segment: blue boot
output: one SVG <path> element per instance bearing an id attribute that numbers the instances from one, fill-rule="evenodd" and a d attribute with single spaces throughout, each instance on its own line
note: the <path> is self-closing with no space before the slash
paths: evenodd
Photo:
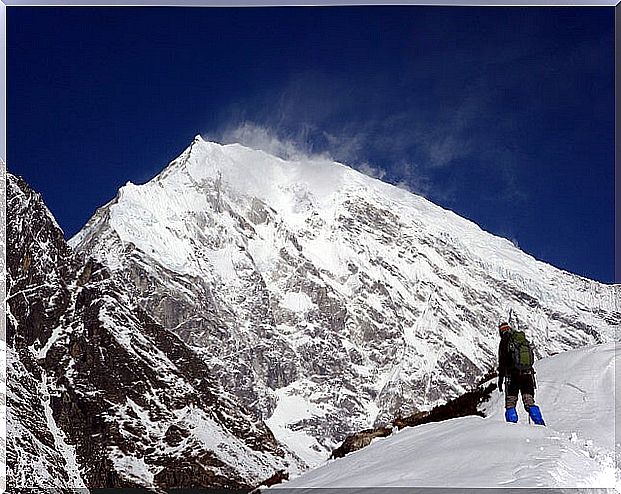
<path id="1" fill-rule="evenodd" d="M 528 410 L 530 418 L 532 419 L 535 424 L 540 425 L 544 425 L 545 427 L 545 423 L 541 414 L 539 407 L 535 405 L 531 405 Z"/>
<path id="2" fill-rule="evenodd" d="M 505 412 L 505 417 L 507 422 L 517 423 L 518 421 L 518 415 L 515 407 L 511 407 L 513 408 L 507 408 Z"/>

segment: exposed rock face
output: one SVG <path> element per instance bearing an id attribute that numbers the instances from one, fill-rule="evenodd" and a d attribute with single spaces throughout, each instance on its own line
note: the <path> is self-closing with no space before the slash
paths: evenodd
<path id="1" fill-rule="evenodd" d="M 345 456 L 345 455 L 363 448 L 369 445 L 373 439 L 380 437 L 386 437 L 392 434 L 393 430 L 392 427 L 375 427 L 377 428 L 367 429 L 348 436 L 346 438 L 342 445 L 333 451 L 331 458 L 340 458 Z"/>
<path id="2" fill-rule="evenodd" d="M 475 388 L 454 399 L 450 400 L 446 403 L 435 407 L 429 411 L 418 412 L 405 418 L 398 417 L 393 420 L 390 427 L 378 427 L 361 431 L 348 436 L 340 446 L 332 452 L 331 458 L 340 458 L 350 453 L 368 446 L 372 440 L 378 437 L 386 437 L 392 434 L 394 429 L 401 429 L 405 427 L 412 427 L 432 422 L 437 422 L 470 415 L 484 416 L 479 407 L 490 398 L 492 392 L 496 387 L 495 383 L 485 382 Z"/>
<path id="3" fill-rule="evenodd" d="M 133 300 L 160 323 L 198 351 L 227 391 L 241 398 L 257 420 L 262 419 L 310 464 L 320 463 L 349 433 L 376 425 L 388 424 L 392 418 L 428 410 L 470 389 L 496 363 L 497 323 L 506 318 L 510 308 L 536 348 L 537 357 L 613 338 L 619 323 L 619 285 L 608 286 L 572 275 L 540 262 L 515 248 L 509 241 L 487 234 L 474 224 L 415 195 L 360 174 L 340 164 L 317 160 L 290 162 L 237 145 L 221 146 L 198 138 L 156 178 L 141 186 L 126 184 L 114 200 L 101 208 L 70 244 L 108 267 L 122 284 L 131 288 Z"/>
<path id="4" fill-rule="evenodd" d="M 52 487 L 62 490 L 79 487 L 211 488 L 247 489 L 283 470 L 297 470 L 300 461 L 279 444 L 265 424 L 255 420 L 238 400 L 220 387 L 207 363 L 175 334 L 161 326 L 132 301 L 127 292 L 101 263 L 74 254 L 40 197 L 20 179 L 9 175 L 7 180 L 8 348 L 8 451 L 9 485 L 17 487 Z"/>

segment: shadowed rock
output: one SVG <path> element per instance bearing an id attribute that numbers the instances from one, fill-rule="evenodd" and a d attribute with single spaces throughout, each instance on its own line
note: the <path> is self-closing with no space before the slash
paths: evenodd
<path id="1" fill-rule="evenodd" d="M 374 438 L 381 437 L 386 437 L 392 434 L 394 428 L 399 429 L 416 426 L 432 422 L 437 422 L 470 415 L 485 416 L 479 409 L 479 406 L 490 398 L 491 392 L 496 388 L 496 384 L 487 382 L 495 375 L 491 372 L 484 379 L 483 383 L 473 390 L 469 391 L 445 404 L 437 406 L 431 410 L 416 413 L 404 418 L 398 417 L 393 420 L 390 427 L 378 427 L 361 431 L 347 437 L 341 445 L 332 452 L 331 458 L 339 458 L 369 445 Z"/>

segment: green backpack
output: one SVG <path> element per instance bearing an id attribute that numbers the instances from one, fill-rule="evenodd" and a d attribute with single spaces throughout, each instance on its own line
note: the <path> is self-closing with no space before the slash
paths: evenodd
<path id="1" fill-rule="evenodd" d="M 516 371 L 523 372 L 531 371 L 534 363 L 534 355 L 530 343 L 527 339 L 523 331 L 512 331 L 509 342 L 509 351 L 511 356 L 513 367 Z"/>

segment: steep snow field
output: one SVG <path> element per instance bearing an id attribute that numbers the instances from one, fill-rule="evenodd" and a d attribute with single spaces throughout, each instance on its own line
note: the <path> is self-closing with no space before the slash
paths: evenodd
<path id="1" fill-rule="evenodd" d="M 367 448 L 333 461 L 272 489 L 332 487 L 496 487 L 603 488 L 612 492 L 621 490 L 621 471 L 615 469 L 615 412 L 620 412 L 619 400 L 615 401 L 615 365 L 620 343 L 606 343 L 559 354 L 536 363 L 538 387 L 536 397 L 548 426 L 544 427 L 529 424 L 527 415 L 520 403 L 518 410 L 521 419 L 517 425 L 504 422 L 503 395 L 495 391 L 486 407 L 487 418 L 467 417 L 400 430 L 387 438 L 377 440 Z"/>

